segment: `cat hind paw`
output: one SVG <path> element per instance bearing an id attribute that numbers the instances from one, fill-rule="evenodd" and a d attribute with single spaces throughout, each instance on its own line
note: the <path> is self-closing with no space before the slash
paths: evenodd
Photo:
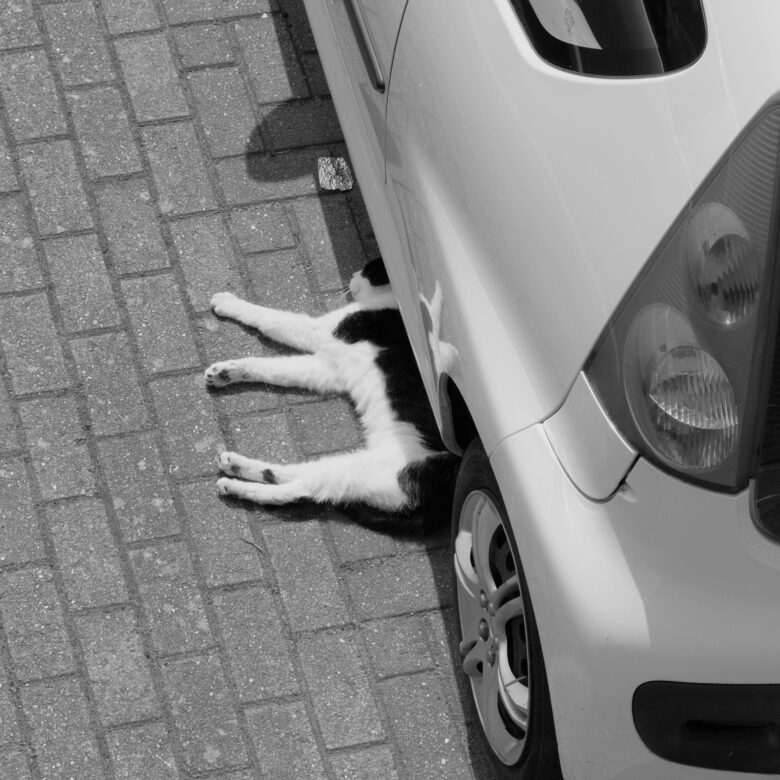
<path id="1" fill-rule="evenodd" d="M 204 371 L 206 385 L 213 387 L 223 387 L 239 380 L 240 378 L 238 368 L 234 361 L 222 361 L 213 364 Z"/>

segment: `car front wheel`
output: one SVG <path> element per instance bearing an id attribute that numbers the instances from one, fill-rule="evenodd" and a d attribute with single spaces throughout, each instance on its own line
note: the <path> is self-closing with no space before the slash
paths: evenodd
<path id="1" fill-rule="evenodd" d="M 504 504 L 486 454 L 480 442 L 475 440 L 467 449 L 460 468 L 454 497 L 452 537 L 454 553 L 456 600 L 458 606 L 461 638 L 460 647 L 463 669 L 468 678 L 471 694 L 468 704 L 481 728 L 480 738 L 497 777 L 519 780 L 555 780 L 561 777 L 550 699 L 540 642 L 526 581 Z"/>

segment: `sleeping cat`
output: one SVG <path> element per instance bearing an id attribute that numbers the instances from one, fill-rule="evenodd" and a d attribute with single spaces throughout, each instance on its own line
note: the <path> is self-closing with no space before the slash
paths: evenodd
<path id="1" fill-rule="evenodd" d="M 307 354 L 273 357 L 250 357 L 214 363 L 205 372 L 207 385 L 217 388 L 239 382 L 262 382 L 286 387 L 295 386 L 322 393 L 347 393 L 354 403 L 363 428 L 365 447 L 357 451 L 333 455 L 302 463 L 282 465 L 249 458 L 230 451 L 219 455 L 219 469 L 229 476 L 218 479 L 218 492 L 263 504 L 283 504 L 305 500 L 345 506 L 363 504 L 388 512 L 417 517 L 424 529 L 448 519 L 459 458 L 446 451 L 439 434 L 382 260 L 377 258 L 353 276 L 349 287 L 355 302 L 319 317 L 253 305 L 227 292 L 217 293 L 210 302 L 214 313 L 256 329 L 269 338 Z"/>

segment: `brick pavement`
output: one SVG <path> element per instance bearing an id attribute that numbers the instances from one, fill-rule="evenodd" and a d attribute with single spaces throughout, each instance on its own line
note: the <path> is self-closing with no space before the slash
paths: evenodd
<path id="1" fill-rule="evenodd" d="M 351 446 L 360 439 L 356 420 L 344 400 L 269 389 L 205 391 L 201 371 L 214 360 L 275 348 L 208 313 L 209 295 L 225 288 L 262 302 L 317 312 L 335 304 L 345 279 L 376 251 L 359 193 L 319 194 L 315 178 L 317 157 L 346 151 L 299 0 L 0 0 L 0 778 L 469 778 L 477 771 L 468 744 L 452 660 L 452 615 L 446 535 L 427 540 L 395 539 L 353 525 L 335 511 L 306 506 L 267 510 L 217 498 L 215 456 L 224 445 L 285 460 Z"/>

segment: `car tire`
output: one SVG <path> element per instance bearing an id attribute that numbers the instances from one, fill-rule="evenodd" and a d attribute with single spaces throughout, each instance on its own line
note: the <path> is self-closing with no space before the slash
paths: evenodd
<path id="1" fill-rule="evenodd" d="M 460 652 L 470 694 L 465 697 L 480 749 L 490 764 L 495 777 L 519 780 L 556 780 L 562 778 L 546 674 L 539 636 L 526 581 L 504 503 L 484 449 L 476 439 L 468 448 L 461 463 L 455 490 L 452 519 L 452 543 L 455 567 L 455 597 L 458 613 Z"/>

